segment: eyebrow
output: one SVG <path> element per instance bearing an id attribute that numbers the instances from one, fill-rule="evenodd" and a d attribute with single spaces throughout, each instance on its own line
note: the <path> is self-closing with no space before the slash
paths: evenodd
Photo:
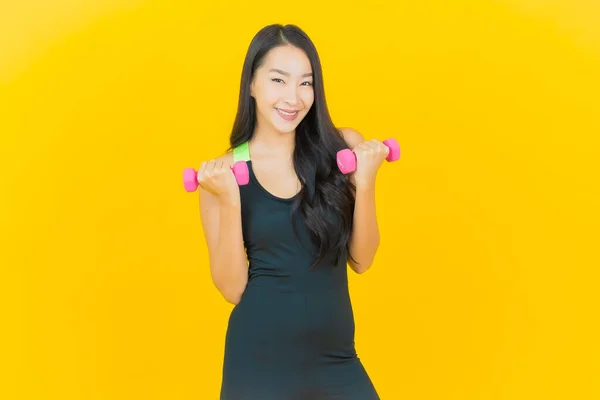
<path id="1" fill-rule="evenodd" d="M 276 72 L 285 76 L 289 76 L 291 75 L 287 72 L 278 69 L 272 68 L 274 69 L 270 69 L 269 72 Z M 303 77 L 312 77 L 313 75 L 313 73 L 311 71 L 310 73 L 306 73 L 301 76 Z"/>

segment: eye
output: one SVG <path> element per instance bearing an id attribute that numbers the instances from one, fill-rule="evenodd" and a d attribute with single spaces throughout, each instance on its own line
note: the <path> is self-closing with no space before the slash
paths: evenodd
<path id="1" fill-rule="evenodd" d="M 282 82 L 283 82 L 283 80 L 279 78 L 273 78 L 270 80 L 277 83 Z M 306 81 L 301 85 L 308 86 L 312 86 L 312 83 L 310 81 Z M 306 84 L 308 85 L 303 85 Z"/>

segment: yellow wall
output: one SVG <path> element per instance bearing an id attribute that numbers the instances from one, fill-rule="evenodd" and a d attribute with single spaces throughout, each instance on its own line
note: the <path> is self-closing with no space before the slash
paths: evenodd
<path id="1" fill-rule="evenodd" d="M 590 399 L 599 397 L 598 259 L 599 197 L 598 171 L 600 120 L 600 9 L 596 0 L 415 1 L 226 3 L 164 0 L 35 1 L 3 1 L 0 6 L 1 282 L 2 323 L 0 399 L 20 399 L 218 399 L 225 328 L 230 309 L 211 284 L 196 195 L 183 192 L 181 170 L 223 152 L 235 114 L 241 65 L 250 39 L 262 26 L 275 22 L 300 24 L 314 40 L 321 55 L 330 110 L 337 126 L 352 126 L 370 138 L 397 137 L 402 147 L 402 161 L 381 168 L 377 198 L 383 244 L 371 272 L 350 278 L 356 316 L 358 351 L 383 399 Z"/>

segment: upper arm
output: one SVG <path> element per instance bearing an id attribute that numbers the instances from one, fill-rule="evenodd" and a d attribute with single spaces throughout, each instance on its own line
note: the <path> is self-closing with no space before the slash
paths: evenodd
<path id="1" fill-rule="evenodd" d="M 209 254 L 209 258 L 212 262 L 212 257 L 216 251 L 219 237 L 220 215 L 219 210 L 220 204 L 217 196 L 212 193 L 207 191 L 200 187 L 198 187 L 199 195 L 199 202 L 201 222 Z M 231 153 L 229 153 L 215 159 L 218 161 L 225 161 L 225 163 L 231 166 L 233 163 L 233 157 Z"/>
<path id="2" fill-rule="evenodd" d="M 359 132 L 352 128 L 345 127 L 337 129 L 343 134 L 342 135 L 349 149 L 353 149 L 359 144 L 365 141 L 363 135 Z"/>

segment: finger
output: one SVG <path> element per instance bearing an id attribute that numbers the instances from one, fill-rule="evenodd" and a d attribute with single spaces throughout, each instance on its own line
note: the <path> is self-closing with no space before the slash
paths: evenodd
<path id="1" fill-rule="evenodd" d="M 377 151 L 379 147 L 376 139 L 375 139 L 368 141 L 364 142 L 366 146 L 366 148 L 375 152 Z"/>
<path id="2" fill-rule="evenodd" d="M 216 160 L 212 159 L 207 164 L 205 173 L 207 177 L 211 177 L 214 176 L 214 171 Z"/>
<path id="3" fill-rule="evenodd" d="M 389 151 L 389 150 L 388 146 L 387 146 L 378 140 L 376 139 L 372 139 L 370 142 L 370 143 L 378 153 L 383 153 L 387 154 Z"/>
<path id="4" fill-rule="evenodd" d="M 365 141 L 366 142 L 362 142 L 356 147 L 359 149 L 365 151 L 369 149 L 370 147 L 370 145 Z"/>
<path id="5" fill-rule="evenodd" d="M 215 160 L 213 168 L 213 176 L 216 176 L 220 175 L 222 171 L 221 166 L 221 161 L 219 161 Z"/>
<path id="6" fill-rule="evenodd" d="M 390 149 L 384 144 L 380 141 L 376 139 L 373 142 L 375 146 L 378 150 L 386 152 Z"/>
<path id="7" fill-rule="evenodd" d="M 206 169 L 207 163 L 205 160 L 204 162 L 202 162 L 199 168 L 197 175 L 197 179 L 200 184 L 200 181 L 203 177 Z"/>
<path id="8" fill-rule="evenodd" d="M 228 170 L 232 170 L 231 169 L 228 165 L 228 164 L 225 160 L 221 160 L 219 167 L 220 173 L 227 173 Z"/>
<path id="9" fill-rule="evenodd" d="M 372 155 L 376 153 L 377 151 L 377 147 L 375 143 L 372 142 L 374 141 L 368 141 L 363 143 L 365 143 L 365 150 L 368 154 Z"/>
<path id="10" fill-rule="evenodd" d="M 386 155 L 389 151 L 389 147 L 384 144 L 381 142 L 377 140 L 375 143 L 376 146 L 379 152 L 386 153 Z"/>

